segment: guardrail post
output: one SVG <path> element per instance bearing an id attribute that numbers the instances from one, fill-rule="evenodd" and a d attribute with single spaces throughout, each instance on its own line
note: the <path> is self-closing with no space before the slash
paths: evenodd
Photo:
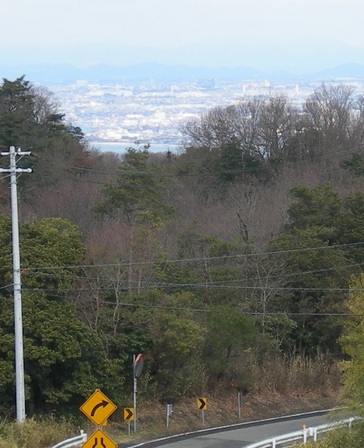
<path id="1" fill-rule="evenodd" d="M 276 438 L 272 439 L 272 448 L 276 448 L 276 439 L 274 439 Z"/>
<path id="2" fill-rule="evenodd" d="M 351 418 L 349 421 L 349 432 L 351 432 L 353 420 L 355 419 Z"/>
<path id="3" fill-rule="evenodd" d="M 306 444 L 307 442 L 307 430 L 306 425 L 303 425 L 303 444 Z"/>

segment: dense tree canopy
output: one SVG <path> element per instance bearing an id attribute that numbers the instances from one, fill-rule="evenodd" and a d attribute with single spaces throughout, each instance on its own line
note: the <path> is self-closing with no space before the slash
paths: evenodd
<path id="1" fill-rule="evenodd" d="M 92 368 L 92 359 L 97 353 L 100 358 L 100 363 L 104 363 L 102 345 L 97 336 L 77 317 L 74 306 L 64 300 L 65 288 L 71 288 L 75 283 L 75 275 L 68 268 L 80 264 L 84 257 L 84 247 L 80 233 L 75 226 L 59 218 L 55 218 L 23 224 L 20 231 L 22 259 L 23 263 L 22 278 L 24 295 L 23 306 L 24 348 L 26 379 L 26 397 L 32 412 L 73 401 L 87 393 L 98 383 Z M 0 263 L 2 267 L 1 282 L 1 337 L 2 365 L 3 403 L 11 403 L 14 384 L 13 362 L 14 354 L 14 341 L 13 330 L 14 326 L 13 303 L 11 292 L 11 282 L 12 272 L 11 261 L 10 222 L 8 218 L 1 216 L 0 233 L 1 244 Z"/>

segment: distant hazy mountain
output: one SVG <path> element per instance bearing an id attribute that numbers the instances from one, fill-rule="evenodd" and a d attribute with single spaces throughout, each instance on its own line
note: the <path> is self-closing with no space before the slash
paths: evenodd
<path id="1" fill-rule="evenodd" d="M 104 82 L 128 80 L 145 80 L 152 79 L 170 81 L 177 81 L 197 79 L 222 79 L 235 81 L 265 79 L 282 81 L 304 79 L 326 79 L 332 77 L 358 77 L 363 78 L 364 54 L 359 44 L 355 47 L 338 42 L 310 41 L 296 41 L 288 38 L 283 42 L 259 41 L 253 38 L 249 41 L 227 42 L 203 42 L 178 48 L 153 48 L 146 46 L 128 46 L 110 42 L 87 44 L 48 46 L 45 40 L 43 47 L 17 46 L 5 41 L 0 43 L 0 77 L 12 79 L 25 74 L 28 80 L 35 83 L 69 82 L 81 80 Z"/>
<path id="2" fill-rule="evenodd" d="M 11 80 L 25 74 L 27 79 L 34 83 L 50 84 L 55 83 L 70 83 L 79 80 L 102 83 L 112 82 L 145 81 L 152 80 L 170 82 L 177 82 L 210 79 L 231 81 L 235 82 L 253 80 L 288 81 L 296 82 L 306 80 L 326 80 L 342 78 L 351 78 L 364 79 L 364 65 L 358 64 L 343 64 L 323 70 L 302 75 L 298 75 L 287 71 L 263 71 L 244 66 L 232 68 L 228 67 L 192 67 L 184 65 L 171 65 L 156 63 L 147 63 L 143 64 L 136 64 L 123 67 L 111 65 L 95 65 L 85 68 L 78 68 L 69 64 L 48 64 L 30 65 L 22 68 L 16 67 L 0 67 L 0 76 Z"/>
<path id="3" fill-rule="evenodd" d="M 239 67 L 233 68 L 221 67 L 217 68 L 205 67 L 191 67 L 183 65 L 171 65 L 156 63 L 146 63 L 144 64 L 138 64 L 121 67 L 110 65 L 94 65 L 83 69 L 68 65 L 29 66 L 26 75 L 33 82 L 62 82 L 80 80 L 86 80 L 90 82 L 104 82 L 147 81 L 152 80 L 174 82 L 190 81 L 202 79 L 221 79 L 225 80 L 258 79 L 263 75 L 258 71 L 248 67 Z"/>
<path id="4" fill-rule="evenodd" d="M 355 63 L 348 63 L 346 64 L 342 64 L 328 69 L 322 70 L 311 75 L 317 77 L 315 78 L 320 78 L 328 80 L 331 78 L 334 79 L 347 78 L 364 79 L 364 65 Z"/>

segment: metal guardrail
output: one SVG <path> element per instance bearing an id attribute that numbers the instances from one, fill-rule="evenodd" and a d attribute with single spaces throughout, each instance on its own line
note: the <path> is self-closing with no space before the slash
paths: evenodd
<path id="1" fill-rule="evenodd" d="M 87 438 L 87 434 L 82 430 L 81 430 L 79 435 L 63 441 L 57 444 L 50 448 L 72 448 L 77 447 L 86 442 Z"/>
<path id="2" fill-rule="evenodd" d="M 198 437 L 199 435 L 214 434 L 223 431 L 227 431 L 239 429 L 242 429 L 264 423 L 273 423 L 283 421 L 288 418 L 288 419 L 306 417 L 317 415 L 324 415 L 330 412 L 340 410 L 343 408 L 329 408 L 331 409 L 326 409 L 297 414 L 278 417 L 273 417 L 262 420 L 256 420 L 237 423 L 216 427 L 207 428 L 178 434 L 161 437 L 159 438 L 141 442 L 136 442 L 136 444 L 128 445 L 127 448 L 135 448 L 159 446 L 159 444 L 173 443 L 181 438 L 182 440 L 193 437 Z"/>
<path id="3" fill-rule="evenodd" d="M 287 444 L 299 442 L 305 444 L 311 440 L 315 442 L 317 441 L 319 434 L 347 426 L 351 428 L 353 421 L 360 419 L 352 417 L 341 421 L 329 424 L 326 424 L 315 427 L 304 428 L 301 430 L 275 437 L 251 444 L 243 447 L 246 448 L 274 448 L 285 445 L 286 446 L 292 446 Z"/>

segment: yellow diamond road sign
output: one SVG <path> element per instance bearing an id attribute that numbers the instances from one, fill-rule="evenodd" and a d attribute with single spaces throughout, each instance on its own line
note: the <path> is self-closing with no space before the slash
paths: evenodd
<path id="1" fill-rule="evenodd" d="M 80 409 L 95 425 L 100 426 L 118 407 L 107 397 L 101 391 L 97 389 L 86 401 L 80 408 Z"/>
<path id="2" fill-rule="evenodd" d="M 118 448 L 116 444 L 102 431 L 101 430 L 97 430 L 91 437 L 89 437 L 87 441 L 83 444 L 82 448 L 94 448 L 98 447 L 103 448 Z"/>

